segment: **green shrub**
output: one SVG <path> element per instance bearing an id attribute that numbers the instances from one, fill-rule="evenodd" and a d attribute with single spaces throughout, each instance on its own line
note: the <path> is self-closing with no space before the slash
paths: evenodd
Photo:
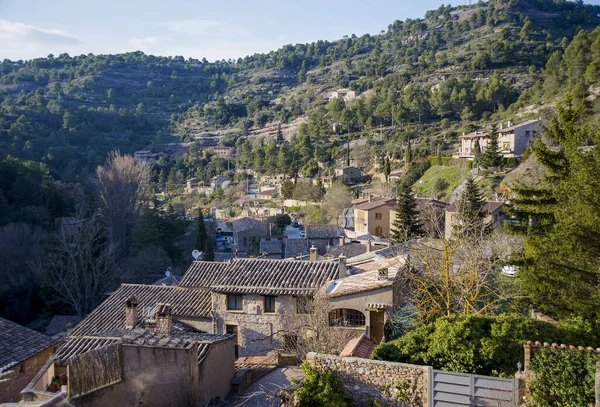
<path id="1" fill-rule="evenodd" d="M 337 371 L 329 370 L 321 370 L 311 365 L 305 361 L 302 366 L 305 376 L 301 386 L 295 393 L 300 407 L 349 407 L 353 405 L 351 399 L 345 396 L 339 375 Z"/>
<path id="2" fill-rule="evenodd" d="M 584 351 L 572 351 L 548 348 L 543 348 L 534 354 L 531 369 L 536 373 L 531 385 L 531 401 L 528 405 L 535 407 L 551 406 L 556 407 L 586 407 L 594 404 L 595 396 L 594 382 L 597 357 L 595 353 Z"/>
<path id="3" fill-rule="evenodd" d="M 454 316 L 439 318 L 434 322 L 420 327 L 401 338 L 378 345 L 372 355 L 373 359 L 384 360 L 432 366 L 437 369 L 460 372 L 511 377 L 517 370 L 517 362 L 523 362 L 523 340 L 536 340 L 561 343 L 584 343 L 593 346 L 597 340 L 595 336 L 581 330 L 570 330 L 554 326 L 546 322 L 514 314 L 505 314 L 497 317 L 492 317 L 472 315 L 468 316 Z"/>

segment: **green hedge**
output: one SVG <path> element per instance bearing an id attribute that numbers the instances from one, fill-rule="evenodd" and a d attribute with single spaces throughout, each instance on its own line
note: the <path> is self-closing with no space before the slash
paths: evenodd
<path id="1" fill-rule="evenodd" d="M 548 406 L 557 407 L 587 407 L 594 404 L 595 398 L 595 377 L 597 356 L 594 352 L 576 350 L 572 351 L 549 348 L 543 348 L 534 354 L 531 367 L 535 374 L 531 387 L 531 402 L 527 404 L 533 407 L 544 407 Z"/>
<path id="2" fill-rule="evenodd" d="M 475 316 L 477 315 L 443 317 L 430 324 L 424 325 L 409 333 L 403 337 L 377 346 L 372 356 L 374 359 L 433 366 L 434 368 L 450 371 L 507 377 L 512 377 L 517 370 L 517 362 L 524 362 L 523 340 L 536 340 L 561 343 L 583 343 L 594 346 L 596 337 L 588 333 L 556 327 L 546 322 L 514 314 L 505 314 L 497 317 Z"/>

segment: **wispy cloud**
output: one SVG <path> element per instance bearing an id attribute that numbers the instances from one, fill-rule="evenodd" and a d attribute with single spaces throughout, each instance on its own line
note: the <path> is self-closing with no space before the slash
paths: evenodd
<path id="1" fill-rule="evenodd" d="M 245 36 L 250 35 L 250 32 L 241 26 L 220 21 L 210 20 L 171 20 L 166 23 L 167 28 L 174 33 L 194 36 L 213 37 L 226 37 Z"/>
<path id="2" fill-rule="evenodd" d="M 46 29 L 19 22 L 13 22 L 5 20 L 0 20 L 0 41 L 6 41 L 11 43 L 15 46 L 29 46 L 39 44 L 43 44 L 47 45 L 54 44 L 63 44 L 68 45 L 77 44 L 81 41 L 62 30 L 54 29 Z"/>

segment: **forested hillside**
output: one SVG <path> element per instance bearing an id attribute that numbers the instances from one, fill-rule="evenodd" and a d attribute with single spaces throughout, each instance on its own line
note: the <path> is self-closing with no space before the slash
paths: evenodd
<path id="1" fill-rule="evenodd" d="M 2 153 L 45 163 L 57 179 L 75 180 L 103 161 L 107 152 L 117 148 L 127 152 L 147 146 L 160 150 L 165 143 L 188 139 L 203 131 L 233 127 L 242 135 L 270 124 L 287 123 L 298 117 L 309 117 L 299 136 L 309 135 L 314 143 L 329 144 L 333 123 L 339 123 L 343 132 L 352 132 L 394 123 L 404 125 L 387 140 L 392 152 L 402 154 L 397 142 L 407 137 L 425 137 L 424 151 L 436 147 L 436 138 L 443 133 L 443 148 L 450 148 L 453 137 L 463 128 L 509 109 L 514 115 L 519 109 L 551 102 L 559 91 L 570 85 L 581 98 L 597 80 L 599 58 L 597 34 L 581 33 L 572 45 L 570 40 L 582 29 L 591 32 L 599 22 L 600 7 L 554 0 L 494 0 L 467 7 L 442 7 L 417 20 L 395 21 L 378 35 L 348 36 L 335 42 L 319 41 L 309 44 L 289 45 L 268 54 L 259 54 L 228 61 L 207 62 L 179 57 L 153 57 L 139 52 L 116 55 L 49 56 L 28 61 L 3 61 L 0 65 L 0 148 Z M 369 94 L 350 106 L 339 103 L 326 109 L 323 98 L 327 91 L 345 87 Z M 318 148 L 318 156 L 305 159 L 330 159 L 335 150 Z"/>

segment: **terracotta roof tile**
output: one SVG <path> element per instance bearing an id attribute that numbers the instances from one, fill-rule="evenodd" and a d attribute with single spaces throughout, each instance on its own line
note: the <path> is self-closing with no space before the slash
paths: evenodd
<path id="1" fill-rule="evenodd" d="M 227 272 L 230 263 L 226 262 L 216 262 L 194 261 L 185 273 L 179 285 L 183 287 L 208 288 L 223 279 Z"/>
<path id="2" fill-rule="evenodd" d="M 311 294 L 327 282 L 337 278 L 339 266 L 338 262 L 315 262 L 291 260 L 245 259 L 236 259 L 231 262 L 226 277 L 220 282 L 212 286 L 212 291 L 227 293 L 288 295 Z"/>
<path id="3" fill-rule="evenodd" d="M 212 305 L 210 291 L 207 289 L 178 287 L 180 286 L 163 286 L 124 284 L 87 316 L 83 320 L 72 332 L 73 336 L 91 335 L 111 330 L 121 329 L 125 327 L 125 302 L 130 296 L 134 296 L 139 302 L 138 313 L 141 321 L 145 312 L 152 310 L 159 303 L 169 303 L 173 308 L 174 317 L 180 316 L 202 318 L 209 318 Z"/>

